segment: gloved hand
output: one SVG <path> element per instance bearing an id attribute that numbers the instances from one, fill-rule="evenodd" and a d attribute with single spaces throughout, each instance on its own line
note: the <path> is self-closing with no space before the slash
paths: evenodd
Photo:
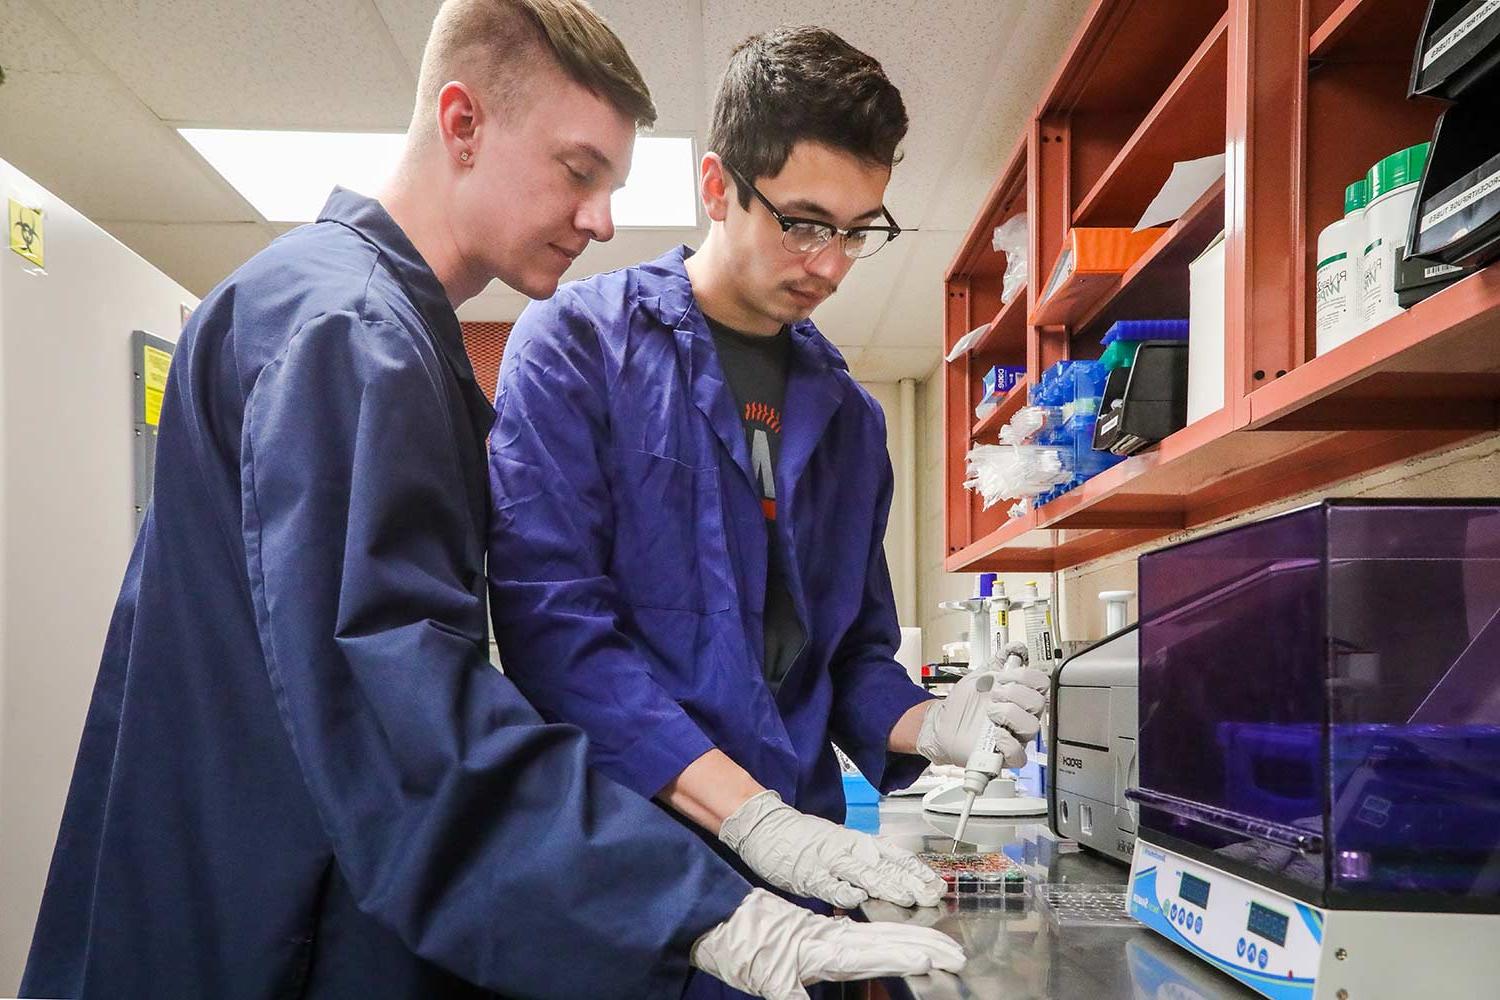
<path id="1" fill-rule="evenodd" d="M 925 974 L 935 969 L 957 973 L 965 963 L 962 947 L 940 931 L 890 922 L 858 923 L 849 919 L 822 917 L 761 889 L 754 889 L 728 919 L 701 936 L 690 951 L 691 964 L 741 991 L 773 1000 L 807 1000 L 804 984 L 821 981 L 849 981 Z"/>
<path id="2" fill-rule="evenodd" d="M 803 813 L 783 803 L 776 791 L 764 791 L 749 799 L 724 821 L 718 836 L 745 861 L 749 868 L 771 885 L 797 895 L 816 898 L 849 910 L 873 897 L 904 905 L 937 906 L 945 887 L 940 877 L 911 853 L 879 839 Z"/>
<path id="3" fill-rule="evenodd" d="M 1024 643 L 1011 643 L 1003 650 L 1006 660 L 1017 656 L 1022 666 L 994 672 L 967 675 L 955 684 L 946 698 L 933 704 L 924 717 L 917 744 L 918 752 L 934 763 L 963 766 L 975 748 L 988 722 L 993 722 L 998 727 L 996 745 L 1006 767 L 1017 768 L 1026 764 L 1025 742 L 1035 737 L 1040 729 L 1040 716 L 1046 705 L 1046 692 L 1050 691 L 1050 680 L 1046 674 L 1026 667 L 1027 653 Z"/>

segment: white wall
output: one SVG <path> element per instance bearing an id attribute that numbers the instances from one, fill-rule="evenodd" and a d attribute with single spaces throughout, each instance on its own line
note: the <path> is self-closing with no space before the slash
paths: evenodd
<path id="1" fill-rule="evenodd" d="M 3 320 L 6 297 L 4 279 L 0 276 L 0 809 L 7 803 L 4 760 L 7 708 L 6 694 L 4 637 L 8 634 L 7 568 L 9 564 L 7 523 L 8 493 L 4 483 L 7 454 L 6 444 L 8 423 L 6 412 L 6 351 L 3 333 Z M 8 962 L 8 940 L 4 914 L 7 908 L 0 905 L 0 991 L 13 981 Z M 6 211 L 5 219 L 8 226 L 8 201 L 4 191 L 0 189 L 0 211 Z M 9 888 L 0 872 L 0 896 L 10 898 Z M 0 255 L 10 256 L 8 238 L 0 241 Z M 0 275 L 3 275 L 6 264 L 0 262 Z M 0 174 L 0 188 L 4 188 L 4 176 Z M 0 824 L 4 824 L 4 812 L 0 811 Z"/>
<path id="2" fill-rule="evenodd" d="M 970 628 L 969 616 L 963 612 L 943 611 L 940 602 L 961 600 L 975 594 L 977 574 L 948 574 L 943 567 L 946 550 L 944 467 L 943 383 L 941 365 L 917 387 L 917 544 L 918 622 L 923 631 L 923 662 L 939 662 L 943 645 L 956 641 Z M 1035 582 L 1042 597 L 1052 594 L 1054 580 L 1050 574 L 1006 574 L 998 576 L 1008 595 L 1016 597 L 1027 583 Z"/>
<path id="3" fill-rule="evenodd" d="M 0 160 L 0 204 L 16 194 L 45 208 L 45 274 L 9 250 L 0 248 L 0 620 L 0 935 L 0 995 L 10 995 L 20 979 L 110 615 L 133 540 L 131 330 L 142 329 L 172 341 L 178 337 L 181 304 L 196 305 L 196 298 L 80 215 Z"/>
<path id="4" fill-rule="evenodd" d="M 1325 497 L 1383 498 L 1462 498 L 1495 496 L 1500 478 L 1500 434 L 1490 434 L 1457 448 L 1411 460 L 1205 526 L 1175 534 L 1146 546 L 1066 570 L 1062 575 L 1061 626 L 1063 640 L 1096 640 L 1104 635 L 1104 610 L 1096 595 L 1101 591 L 1115 589 L 1137 590 L 1136 559 L 1144 551 L 1308 504 Z M 1130 620 L 1137 620 L 1138 603 L 1132 598 L 1129 611 Z"/>
<path id="5" fill-rule="evenodd" d="M 900 542 L 901 530 L 910 530 L 916 514 L 904 497 L 901 487 L 903 477 L 916 473 L 901 455 L 901 425 L 904 418 L 899 385 L 893 382 L 861 382 L 884 410 L 887 428 L 887 446 L 897 483 L 885 539 L 885 550 L 890 570 L 901 626 L 918 626 L 919 611 L 906 607 L 902 594 L 908 592 L 915 569 Z"/>

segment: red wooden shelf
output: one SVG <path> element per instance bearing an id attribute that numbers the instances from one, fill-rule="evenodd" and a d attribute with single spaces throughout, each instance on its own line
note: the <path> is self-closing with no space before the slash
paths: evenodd
<path id="1" fill-rule="evenodd" d="M 1228 45 L 1228 14 L 1223 16 L 1075 210 L 1072 217 L 1074 226 L 1133 226 L 1170 174 L 1174 163 L 1224 151 Z"/>
<path id="2" fill-rule="evenodd" d="M 1250 395 L 1251 427 L 1282 429 L 1340 426 L 1430 429 L 1493 429 L 1500 426 L 1500 337 L 1496 337 L 1496 317 L 1500 310 L 1500 268 L 1491 268 L 1465 278 L 1404 313 L 1303 364 Z"/>
<path id="3" fill-rule="evenodd" d="M 1026 295 L 1024 288 L 1002 307 L 985 332 L 970 348 L 970 353 L 978 357 L 992 352 L 1024 354 L 1026 329 Z"/>
<path id="4" fill-rule="evenodd" d="M 1314 27 L 1309 42 L 1309 58 L 1314 61 L 1335 60 L 1362 61 L 1374 58 L 1388 58 L 1398 54 L 1409 64 L 1415 50 L 1415 37 L 1420 30 L 1426 7 L 1425 3 L 1385 0 L 1343 0 L 1322 23 Z M 1403 51 L 1403 42 L 1412 39 L 1413 45 Z"/>
<path id="5" fill-rule="evenodd" d="M 1023 524 L 1005 524 L 947 559 L 948 572 L 1058 570 L 1215 521 L 1281 499 L 1322 488 L 1365 471 L 1464 440 L 1477 430 L 1341 430 L 1267 431 L 1229 430 L 1229 416 L 1223 410 L 1171 436 L 1155 450 L 1129 459 L 1032 512 Z"/>
<path id="6" fill-rule="evenodd" d="M 974 425 L 970 436 L 973 441 L 997 433 L 1025 403 L 1030 385 L 1029 380 L 1023 380 L 1010 391 L 993 411 Z"/>
<path id="7" fill-rule="evenodd" d="M 946 569 L 1048 572 L 1133 550 L 1247 511 L 1318 496 L 1336 483 L 1500 429 L 1500 265 L 1469 277 L 1323 356 L 1308 358 L 1315 328 L 1315 235 L 1339 214 L 1345 187 L 1382 156 L 1428 137 L 1441 104 L 1406 99 L 1408 74 L 1426 4 L 1413 0 L 1308 0 L 1304 3 L 1170 4 L 1141 0 L 1096 0 L 1029 121 L 1025 136 L 984 205 L 946 279 L 945 333 L 949 343 L 993 315 L 981 346 L 991 352 L 1023 339 L 1031 380 L 1056 361 L 1088 355 L 1086 341 L 1115 319 L 1186 317 L 1189 291 L 1188 264 L 1225 231 L 1225 406 L 1023 517 L 1010 519 L 1004 501 L 988 509 L 962 486 L 965 456 L 976 435 L 996 432 L 1003 416 L 973 425 L 972 396 L 984 360 L 972 356 L 946 370 Z M 1097 265 L 1080 268 L 1087 287 L 1038 301 L 1074 231 L 1132 225 L 1175 161 L 1225 150 L 1227 174 L 1122 273 Z M 987 248 L 990 228 L 1016 210 L 1021 189 L 1031 224 L 1032 277 L 1024 305 L 1001 308 L 998 298 L 1002 258 Z"/>
<path id="8" fill-rule="evenodd" d="M 1115 293 L 1101 301 L 1077 323 L 1076 330 L 1102 330 L 1118 319 L 1188 318 L 1189 266 L 1225 228 L 1225 184 L 1221 178 L 1191 206 L 1153 247 L 1124 274 Z"/>
<path id="9" fill-rule="evenodd" d="M 1044 112 L 1120 114 L 1135 109 L 1143 111 L 1155 102 L 1230 6 L 1225 0 L 1195 0 L 1191 3 L 1163 3 L 1158 0 L 1112 0 L 1096 3 L 1087 15 L 1047 89 L 1040 108 Z"/>

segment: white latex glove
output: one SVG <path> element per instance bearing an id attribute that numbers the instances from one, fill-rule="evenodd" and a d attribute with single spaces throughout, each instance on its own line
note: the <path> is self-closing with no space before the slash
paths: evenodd
<path id="1" fill-rule="evenodd" d="M 935 764 L 964 766 L 974 750 L 988 723 L 993 722 L 998 728 L 996 743 L 1005 767 L 1018 768 L 1026 763 L 1025 743 L 1035 737 L 1041 728 L 1040 716 L 1045 709 L 1050 680 L 1047 674 L 1026 667 L 1027 657 L 1025 644 L 1011 643 L 1004 649 L 1004 658 L 1018 657 L 1022 666 L 996 672 L 969 674 L 955 684 L 945 699 L 934 703 L 924 717 L 917 744 L 918 752 Z"/>
<path id="2" fill-rule="evenodd" d="M 691 964 L 741 991 L 772 1000 L 807 1000 L 804 984 L 822 981 L 850 981 L 926 974 L 934 970 L 958 972 L 966 962 L 961 946 L 940 931 L 888 922 L 859 923 L 846 918 L 822 917 L 761 889 L 754 889 L 729 918 L 709 931 L 694 944 L 690 954 Z"/>
<path id="3" fill-rule="evenodd" d="M 912 853 L 870 836 L 800 812 L 784 803 L 775 791 L 764 791 L 749 799 L 724 821 L 718 836 L 768 883 L 799 896 L 816 898 L 844 909 L 853 909 L 872 897 L 903 905 L 937 906 L 944 890 L 944 882 Z"/>

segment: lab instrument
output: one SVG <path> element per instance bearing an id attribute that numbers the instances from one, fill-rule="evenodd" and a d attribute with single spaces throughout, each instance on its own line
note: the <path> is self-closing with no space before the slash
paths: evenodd
<path id="1" fill-rule="evenodd" d="M 1267 997 L 1318 1000 L 1419 995 L 1492 996 L 1500 977 L 1500 705 L 1500 504 L 1495 501 L 1329 501 L 1150 553 L 1140 559 L 1139 788 L 1127 794 L 1140 807 L 1129 897 L 1133 917 Z"/>
<path id="2" fill-rule="evenodd" d="M 994 780 L 1000 777 L 1003 766 L 1003 754 L 996 748 L 1001 727 L 990 721 L 985 728 L 978 745 L 965 764 L 965 771 L 961 786 L 964 800 L 954 838 L 954 850 L 961 843 L 977 797 L 985 792 Z M 1013 780 L 1009 786 L 1002 786 L 1002 790 L 1009 790 L 1010 796 L 1001 795 L 999 800 L 1012 802 L 1018 810 L 1033 811 L 1040 802 L 1015 797 Z M 1025 665 L 1018 652 L 1007 656 L 1003 669 L 1007 671 L 1020 671 Z M 1000 676 L 993 674 L 980 679 L 980 691 L 988 693 Z"/>
<path id="3" fill-rule="evenodd" d="M 1136 809 L 1125 797 L 1125 791 L 1135 785 L 1137 773 L 1137 683 L 1139 671 L 1138 629 L 1131 625 L 1067 659 L 1054 674 L 1048 743 L 1051 778 L 1047 790 L 1049 827 L 1058 835 L 1125 864 L 1131 862 L 1136 840 Z"/>

